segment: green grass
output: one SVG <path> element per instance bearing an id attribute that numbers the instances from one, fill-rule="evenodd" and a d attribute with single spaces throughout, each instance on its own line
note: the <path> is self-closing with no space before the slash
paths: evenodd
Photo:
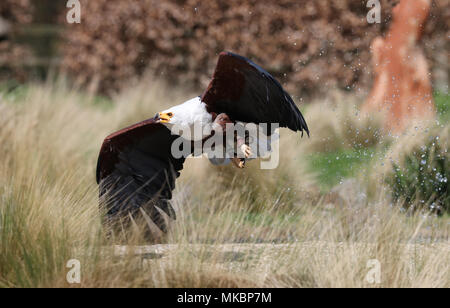
<path id="1" fill-rule="evenodd" d="M 30 92 L 30 85 L 25 84 L 21 84 L 12 80 L 7 82 L 0 82 L 0 97 L 10 102 L 19 102 L 24 101 L 27 96 Z M 80 104 L 85 102 L 93 106 L 101 108 L 106 111 L 112 109 L 113 105 L 113 101 L 112 99 L 102 95 L 90 95 L 84 92 L 77 93 L 80 98 Z M 61 91 L 67 91 L 65 84 L 62 84 L 62 89 L 58 89 Z M 60 81 L 59 81 L 61 83 L 65 83 Z"/>
<path id="2" fill-rule="evenodd" d="M 339 183 L 346 178 L 352 177 L 375 156 L 375 149 L 365 148 L 367 149 L 349 150 L 311 154 L 308 158 L 311 171 L 317 174 L 317 178 L 321 185 L 321 189 L 328 190 Z"/>
<path id="3" fill-rule="evenodd" d="M 29 91 L 29 87 L 22 85 L 19 84 L 13 81 L 9 81 L 11 82 L 6 82 L 0 83 L 0 101 L 3 99 L 7 101 L 14 102 L 19 102 L 24 100 Z"/>
<path id="4" fill-rule="evenodd" d="M 434 95 L 435 103 L 439 117 L 441 121 L 446 122 L 450 121 L 450 95 L 444 93 L 436 92 Z"/>

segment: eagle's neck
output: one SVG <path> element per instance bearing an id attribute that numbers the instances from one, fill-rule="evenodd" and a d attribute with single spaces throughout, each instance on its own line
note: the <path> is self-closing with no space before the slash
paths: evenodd
<path id="1" fill-rule="evenodd" d="M 185 132 L 183 136 L 190 140 L 197 141 L 201 140 L 209 136 L 212 127 L 213 119 L 212 115 L 206 110 L 206 104 L 201 101 L 200 97 L 196 97 L 181 104 L 173 107 L 167 110 L 175 114 L 171 121 L 172 122 L 163 124 L 171 130 L 173 134 L 179 135 L 180 131 Z"/>

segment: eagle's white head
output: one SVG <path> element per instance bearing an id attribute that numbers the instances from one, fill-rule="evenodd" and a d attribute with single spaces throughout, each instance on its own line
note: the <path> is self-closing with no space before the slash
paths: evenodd
<path id="1" fill-rule="evenodd" d="M 191 140 L 200 140 L 207 136 L 207 134 L 199 133 L 200 129 L 206 131 L 206 127 L 211 127 L 212 121 L 212 115 L 206 111 L 206 104 L 201 101 L 200 97 L 196 97 L 181 104 L 160 112 L 155 115 L 155 120 L 169 128 L 174 134 L 179 134 L 180 129 L 185 132 L 190 130 L 191 134 Z M 194 126 L 197 131 L 194 132 Z"/>

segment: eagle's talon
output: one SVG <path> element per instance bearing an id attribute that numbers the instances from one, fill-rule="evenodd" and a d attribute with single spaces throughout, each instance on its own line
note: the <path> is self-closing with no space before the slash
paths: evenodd
<path id="1" fill-rule="evenodd" d="M 235 166 L 240 169 L 243 169 L 245 166 L 245 159 L 235 157 L 231 159 L 233 160 L 232 161 Z"/>
<path id="2" fill-rule="evenodd" d="M 250 158 L 252 156 L 252 152 L 251 147 L 246 144 L 242 144 L 244 145 L 241 145 L 241 150 L 243 154 L 244 152 L 245 158 L 249 159 L 247 158 Z"/>

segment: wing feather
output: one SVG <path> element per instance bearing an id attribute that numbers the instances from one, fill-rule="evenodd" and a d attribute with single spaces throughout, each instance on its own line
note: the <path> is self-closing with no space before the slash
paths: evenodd
<path id="1" fill-rule="evenodd" d="M 108 218 L 121 217 L 131 214 L 136 216 L 141 207 L 162 231 L 168 230 L 166 224 L 157 207 L 167 214 L 170 218 L 176 219 L 176 214 L 169 201 L 172 197 L 172 191 L 175 187 L 175 181 L 183 167 L 184 158 L 176 159 L 171 155 L 171 143 L 180 136 L 172 135 L 169 129 L 153 120 L 149 119 L 121 130 L 109 136 L 104 141 L 99 156 L 97 166 L 97 181 L 101 200 L 106 209 Z"/>
<path id="2" fill-rule="evenodd" d="M 287 127 L 294 131 L 305 131 L 309 134 L 309 129 L 303 116 L 288 93 L 283 88 L 279 82 L 269 73 L 248 59 L 230 52 L 221 52 L 213 77 L 207 89 L 202 96 L 202 101 L 207 104 L 209 112 L 222 113 L 226 113 L 235 121 L 258 123 L 277 123 L 282 127 Z"/>

